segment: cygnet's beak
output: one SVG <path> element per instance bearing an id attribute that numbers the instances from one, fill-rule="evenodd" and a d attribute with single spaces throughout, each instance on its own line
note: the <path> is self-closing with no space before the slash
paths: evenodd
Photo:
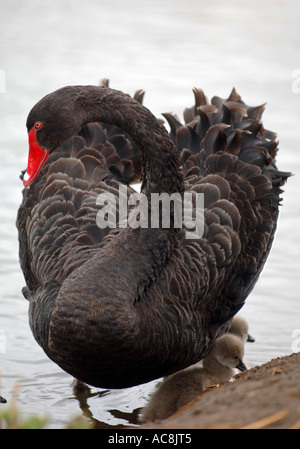
<path id="1" fill-rule="evenodd" d="M 255 342 L 254 336 L 253 338 L 250 334 L 249 334 L 247 334 L 247 342 Z"/>
<path id="2" fill-rule="evenodd" d="M 244 363 L 240 360 L 239 361 L 239 362 L 236 366 L 236 368 L 240 370 L 241 371 L 246 371 L 247 369 L 247 368 Z"/>

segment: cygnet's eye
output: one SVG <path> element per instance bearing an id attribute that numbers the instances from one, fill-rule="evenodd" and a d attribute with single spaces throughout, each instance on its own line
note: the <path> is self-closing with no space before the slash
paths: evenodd
<path id="1" fill-rule="evenodd" d="M 42 123 L 40 121 L 36 121 L 34 124 L 34 128 L 38 130 L 42 128 Z"/>

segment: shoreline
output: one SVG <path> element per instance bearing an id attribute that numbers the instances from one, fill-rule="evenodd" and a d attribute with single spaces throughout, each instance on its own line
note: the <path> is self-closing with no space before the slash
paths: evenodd
<path id="1" fill-rule="evenodd" d="M 180 409 L 167 419 L 150 423 L 141 424 L 138 428 L 143 429 L 300 429 L 300 352 L 276 358 L 262 365 L 254 367 L 242 373 L 237 374 L 233 380 L 220 385 L 209 388 Z"/>

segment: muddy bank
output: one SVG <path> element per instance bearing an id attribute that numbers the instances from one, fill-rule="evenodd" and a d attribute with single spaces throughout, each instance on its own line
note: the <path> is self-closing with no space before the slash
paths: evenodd
<path id="1" fill-rule="evenodd" d="M 232 429 L 300 429 L 300 352 L 274 359 L 263 365 L 251 369 L 235 376 L 234 381 L 210 388 L 198 396 L 191 402 L 177 411 L 174 415 L 162 421 L 141 425 L 140 429 L 215 429 L 219 428 Z"/>

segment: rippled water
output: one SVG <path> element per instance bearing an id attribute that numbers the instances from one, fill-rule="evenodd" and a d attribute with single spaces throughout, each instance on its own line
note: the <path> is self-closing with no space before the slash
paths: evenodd
<path id="1" fill-rule="evenodd" d="M 146 89 L 145 105 L 158 116 L 163 112 L 171 111 L 181 116 L 183 108 L 193 103 L 192 87 L 202 87 L 209 97 L 214 95 L 227 96 L 234 85 L 246 102 L 252 105 L 268 102 L 264 118 L 266 127 L 278 132 L 281 150 L 278 160 L 281 170 L 292 170 L 295 175 L 287 185 L 274 247 L 259 282 L 247 302 L 242 314 L 247 318 L 256 342 L 246 346 L 246 361 L 252 366 L 299 349 L 296 339 L 298 328 L 300 334 L 299 277 L 300 208 L 299 203 L 299 142 L 300 94 L 299 26 L 300 2 L 274 0 L 243 2 L 233 0 L 208 2 L 201 0 L 191 0 L 187 3 L 178 0 L 124 1 L 74 0 L 45 0 L 41 3 L 35 0 L 11 0 L 0 4 L 1 31 L 0 36 L 0 153 L 1 158 L 0 181 L 1 202 L 0 245 L 0 393 L 10 401 L 18 385 L 17 402 L 24 414 L 42 412 L 50 415 L 49 428 L 63 427 L 70 418 L 85 411 L 101 427 L 119 426 L 136 423 L 137 410 L 143 406 L 156 382 L 124 390 L 102 390 L 91 388 L 89 399 L 80 399 L 74 395 L 71 378 L 47 358 L 32 337 L 28 324 L 27 303 L 20 294 L 24 283 L 18 262 L 18 248 L 15 221 L 22 188 L 18 173 L 26 167 L 27 153 L 26 117 L 30 108 L 46 93 L 67 84 L 96 84 L 104 77 L 110 78 L 112 87 L 131 93 L 140 88 Z"/>

